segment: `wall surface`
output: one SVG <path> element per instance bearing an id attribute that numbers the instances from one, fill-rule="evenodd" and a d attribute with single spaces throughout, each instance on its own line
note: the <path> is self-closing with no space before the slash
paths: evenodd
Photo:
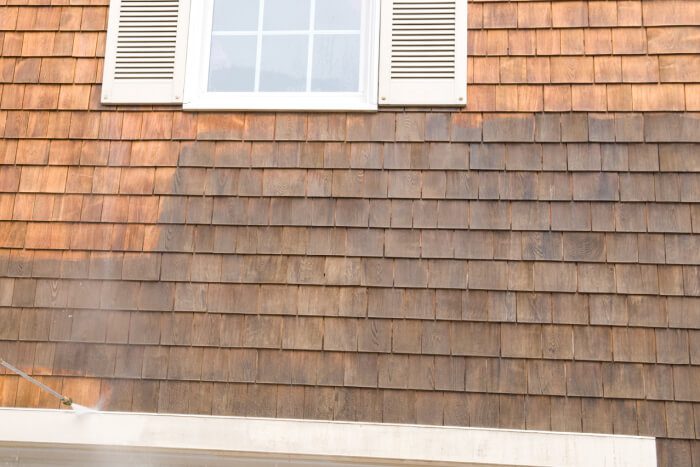
<path id="1" fill-rule="evenodd" d="M 497 427 L 651 435 L 657 437 L 661 466 L 700 466 L 700 279 L 700 112 L 700 1 L 469 1 L 469 103 L 463 111 L 398 109 L 370 114 L 185 113 L 169 107 L 106 107 L 99 104 L 107 0 L 0 0 L 0 354 L 81 403 L 109 410 L 219 414 Z M 0 372 L 0 406 L 57 407 L 57 402 L 14 376 Z"/>

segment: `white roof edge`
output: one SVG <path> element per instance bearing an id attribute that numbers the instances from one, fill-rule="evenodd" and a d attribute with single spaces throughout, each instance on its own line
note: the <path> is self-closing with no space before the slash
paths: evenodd
<path id="1" fill-rule="evenodd" d="M 655 438 L 635 436 L 416 425 L 234 417 L 106 412 L 79 414 L 65 410 L 0 408 L 0 443 L 75 446 L 100 446 L 168 450 L 180 450 L 301 456 L 340 459 L 403 461 L 521 466 L 565 466 L 648 467 L 657 466 Z"/>

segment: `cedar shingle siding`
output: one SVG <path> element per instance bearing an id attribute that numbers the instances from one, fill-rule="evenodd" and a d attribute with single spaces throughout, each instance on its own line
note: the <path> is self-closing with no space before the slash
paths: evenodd
<path id="1" fill-rule="evenodd" d="M 469 1 L 469 101 L 465 111 L 402 109 L 368 113 L 185 113 L 169 107 L 103 106 L 99 103 L 108 0 L 0 0 L 0 354 L 80 402 L 110 410 L 174 412 L 458 425 L 656 435 L 661 466 L 700 466 L 700 343 L 700 112 L 700 45 L 700 1 Z M 0 369 L 0 406 L 58 407 L 55 400 Z"/>

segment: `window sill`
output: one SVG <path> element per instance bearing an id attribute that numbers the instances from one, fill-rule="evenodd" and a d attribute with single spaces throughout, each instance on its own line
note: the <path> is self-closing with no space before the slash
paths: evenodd
<path id="1" fill-rule="evenodd" d="M 356 111 L 378 111 L 377 102 L 370 102 L 356 97 L 318 96 L 304 96 L 276 93 L 263 96 L 259 95 L 223 96 L 213 93 L 201 97 L 190 99 L 186 98 L 183 104 L 183 110 L 192 111 L 224 111 L 228 110 L 261 111 L 316 111 L 333 112 Z"/>

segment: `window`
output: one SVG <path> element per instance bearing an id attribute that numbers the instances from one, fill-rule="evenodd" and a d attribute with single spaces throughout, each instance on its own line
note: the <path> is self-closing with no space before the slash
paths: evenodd
<path id="1" fill-rule="evenodd" d="M 374 110 L 380 105 L 466 105 L 466 0 L 111 0 L 104 71 L 102 102 L 106 104 L 182 104 L 185 110 Z"/>
<path id="2" fill-rule="evenodd" d="M 377 0 L 205 0 L 200 15 L 193 15 L 190 26 L 189 53 L 184 104 L 184 108 L 301 109 L 371 109 L 376 107 L 376 88 L 378 36 L 376 29 L 378 18 Z"/>

